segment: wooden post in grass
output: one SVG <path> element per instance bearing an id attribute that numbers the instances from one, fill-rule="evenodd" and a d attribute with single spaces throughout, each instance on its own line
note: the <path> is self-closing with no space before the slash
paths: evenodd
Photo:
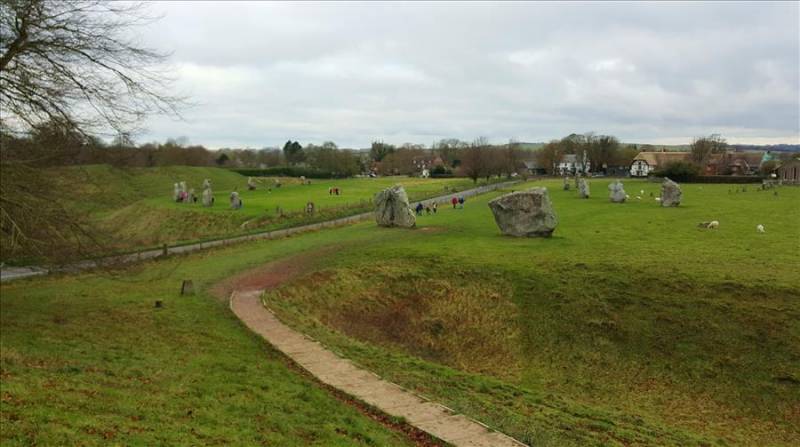
<path id="1" fill-rule="evenodd" d="M 168 254 L 168 246 L 165 242 L 162 247 L 162 256 L 167 256 Z"/>

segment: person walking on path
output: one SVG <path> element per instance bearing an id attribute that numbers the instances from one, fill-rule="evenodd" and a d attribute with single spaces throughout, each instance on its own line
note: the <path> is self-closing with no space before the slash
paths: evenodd
<path id="1" fill-rule="evenodd" d="M 451 202 L 454 210 L 455 209 L 456 209 L 458 202 L 458 198 L 454 196 L 451 200 Z"/>
<path id="2" fill-rule="evenodd" d="M 418 203 L 418 204 L 415 209 L 417 215 L 421 215 L 423 208 L 423 207 L 422 203 Z"/>
<path id="3" fill-rule="evenodd" d="M 437 212 L 437 210 L 438 206 L 436 202 L 435 201 L 432 205 L 433 213 L 436 214 Z"/>
<path id="4" fill-rule="evenodd" d="M 462 196 L 458 198 L 458 202 L 461 208 L 463 209 L 465 200 L 463 196 Z"/>

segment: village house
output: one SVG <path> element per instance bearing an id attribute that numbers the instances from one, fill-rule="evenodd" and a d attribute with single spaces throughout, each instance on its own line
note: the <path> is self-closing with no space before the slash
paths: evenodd
<path id="1" fill-rule="evenodd" d="M 758 173 L 764 158 L 764 152 L 729 152 L 718 154 L 712 154 L 709 159 L 704 168 L 704 175 L 754 175 Z"/>
<path id="2" fill-rule="evenodd" d="M 800 159 L 794 159 L 781 164 L 776 170 L 777 178 L 781 183 L 788 184 L 800 185 Z"/>
<path id="3" fill-rule="evenodd" d="M 537 160 L 531 160 L 529 161 L 523 161 L 525 168 L 530 175 L 544 175 L 547 173 L 547 169 L 539 164 Z"/>
<path id="4" fill-rule="evenodd" d="M 555 170 L 559 175 L 573 175 L 578 172 L 585 174 L 590 171 L 590 164 L 585 154 L 579 158 L 579 154 L 564 154 L 556 165 Z"/>
<path id="5" fill-rule="evenodd" d="M 445 164 L 440 156 L 426 156 L 422 157 L 414 157 L 412 161 L 413 165 L 420 173 L 421 177 L 426 178 L 430 177 L 431 171 L 434 168 L 438 166 L 444 166 Z"/>
<path id="6" fill-rule="evenodd" d="M 691 154 L 688 152 L 640 152 L 633 160 L 630 169 L 630 177 L 646 177 L 652 172 L 671 163 L 680 162 L 689 162 L 691 159 Z"/>

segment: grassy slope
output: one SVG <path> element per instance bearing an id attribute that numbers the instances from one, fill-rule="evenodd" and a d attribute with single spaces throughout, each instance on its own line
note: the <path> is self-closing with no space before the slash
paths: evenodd
<path id="1" fill-rule="evenodd" d="M 282 178 L 282 187 L 276 189 L 272 178 L 258 179 L 260 189 L 249 192 L 246 187 L 247 178 L 227 170 L 217 168 L 173 167 L 119 169 L 104 165 L 59 169 L 57 175 L 78 180 L 77 197 L 73 205 L 95 217 L 114 237 L 110 245 L 119 248 L 133 248 L 139 245 L 151 246 L 163 243 L 173 243 L 218 237 L 249 231 L 273 229 L 330 219 L 370 209 L 373 195 L 379 190 L 398 183 L 405 186 L 412 200 L 442 194 L 446 188 L 464 189 L 472 186 L 472 182 L 465 179 L 425 179 L 398 177 L 333 180 L 312 180 L 311 185 L 301 185 L 297 179 Z M 211 179 L 217 201 L 215 207 L 205 208 L 199 204 L 179 204 L 172 201 L 172 184 L 183 180 L 200 195 L 204 178 Z M 238 190 L 245 206 L 242 210 L 234 211 L 227 206 L 229 193 Z M 317 209 L 316 216 L 307 216 L 303 211 L 308 201 L 313 201 Z M 330 195 L 327 190 L 331 186 L 338 186 L 342 192 L 341 196 Z M 284 216 L 278 215 L 276 207 L 283 209 Z"/>
<path id="2" fill-rule="evenodd" d="M 353 410 L 286 366 L 286 360 L 244 329 L 223 304 L 208 295 L 206 286 L 234 272 L 320 244 L 320 233 L 301 238 L 243 246 L 138 266 L 118 276 L 92 274 L 24 280 L 0 286 L 0 331 L 0 375 L 2 382 L 0 405 L 0 445 L 13 445 L 354 445 L 407 445 L 407 441 Z M 192 297 L 178 297 L 180 279 L 193 278 L 200 294 Z M 154 309 L 154 300 L 164 300 L 164 309 Z"/>
<path id="3" fill-rule="evenodd" d="M 266 297 L 286 320 L 323 339 L 328 345 L 382 374 L 537 445 L 640 444 L 654 445 L 707 443 L 790 445 L 798 441 L 797 418 L 800 337 L 796 264 L 800 190 L 784 188 L 777 197 L 761 192 L 727 194 L 727 186 L 687 185 L 683 207 L 661 210 L 652 202 L 611 205 L 602 196 L 581 202 L 571 193 L 550 189 L 562 224 L 550 240 L 518 240 L 499 236 L 483 199 L 469 200 L 465 209 L 420 218 L 418 231 L 379 229 L 371 223 L 225 249 L 147 265 L 117 279 L 87 274 L 73 277 L 35 279 L 1 285 L 2 443 L 102 444 L 107 436 L 122 444 L 250 444 L 264 442 L 285 445 L 364 443 L 387 444 L 398 441 L 290 373 L 276 355 L 244 332 L 223 306 L 206 295 L 207 286 L 237 271 L 277 258 L 330 245 L 339 248 L 333 257 L 319 257 L 319 272 Z M 186 299 L 175 296 L 182 278 L 195 278 L 201 296 Z M 696 221 L 718 219 L 722 227 L 716 232 L 695 229 Z M 755 223 L 765 223 L 768 234 L 755 235 Z M 339 326 L 344 322 L 359 323 L 353 333 Z M 165 309 L 152 309 L 154 299 L 164 299 Z M 599 194 L 606 182 L 595 181 L 592 185 Z M 653 192 L 658 185 L 640 184 Z M 383 333 L 415 337 L 383 337 Z"/>
<path id="4" fill-rule="evenodd" d="M 783 188 L 777 197 L 768 192 L 729 193 L 728 185 L 685 185 L 682 207 L 662 210 L 649 196 L 659 185 L 627 181 L 629 193 L 644 188 L 646 201 L 615 205 L 607 202 L 604 181 L 593 181 L 596 197 L 585 201 L 549 182 L 561 224 L 552 239 L 519 240 L 499 236 L 484 199 L 470 202 L 466 209 L 421 218 L 419 231 L 390 231 L 362 224 L 364 237 L 379 237 L 380 243 L 364 244 L 319 262 L 321 271 L 265 297 L 283 317 L 376 371 L 531 442 L 558 445 L 566 443 L 675 444 L 710 443 L 791 445 L 799 442 L 800 374 L 800 280 L 797 276 L 800 189 Z M 720 220 L 718 231 L 696 229 L 697 221 Z M 755 234 L 757 223 L 766 225 L 768 234 Z"/>

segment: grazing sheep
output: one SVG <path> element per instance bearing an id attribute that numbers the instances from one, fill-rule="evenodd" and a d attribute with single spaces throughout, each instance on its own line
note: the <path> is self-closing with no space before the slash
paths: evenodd
<path id="1" fill-rule="evenodd" d="M 656 197 L 655 200 L 657 202 L 661 202 L 661 198 L 660 197 Z"/>
<path id="2" fill-rule="evenodd" d="M 708 223 L 707 228 L 712 229 L 717 229 L 719 226 L 719 222 L 715 220 Z"/>
<path id="3" fill-rule="evenodd" d="M 643 198 L 640 196 L 636 196 L 637 201 L 638 200 L 641 200 Z"/>
<path id="4" fill-rule="evenodd" d="M 641 191 L 640 189 L 640 195 L 644 195 L 645 193 L 646 192 L 642 189 Z"/>
<path id="5" fill-rule="evenodd" d="M 630 197 L 627 193 L 625 196 L 627 201 L 628 199 L 629 201 Z"/>
<path id="6" fill-rule="evenodd" d="M 757 225 L 756 229 L 758 233 L 765 233 L 765 228 L 762 224 L 758 224 L 760 225 Z"/>

